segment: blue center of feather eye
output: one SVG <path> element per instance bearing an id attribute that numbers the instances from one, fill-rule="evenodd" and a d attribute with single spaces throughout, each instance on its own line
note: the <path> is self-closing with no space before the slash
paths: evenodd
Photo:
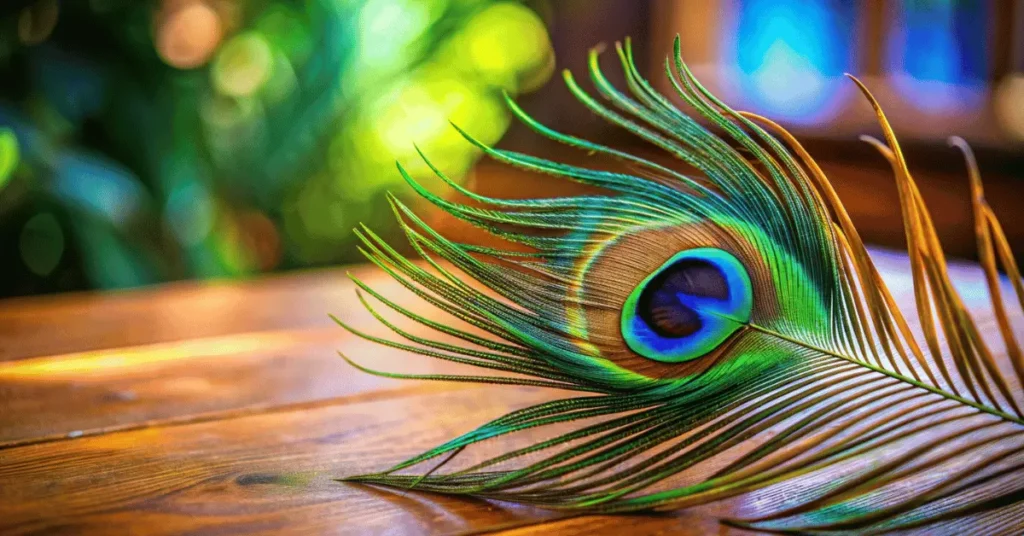
<path id="1" fill-rule="evenodd" d="M 676 254 L 637 285 L 626 300 L 621 320 L 621 330 L 628 347 L 639 354 L 650 359 L 665 362 L 681 362 L 698 358 L 712 351 L 749 321 L 753 302 L 751 283 L 746 270 L 737 258 L 725 251 L 715 248 L 696 248 Z"/>

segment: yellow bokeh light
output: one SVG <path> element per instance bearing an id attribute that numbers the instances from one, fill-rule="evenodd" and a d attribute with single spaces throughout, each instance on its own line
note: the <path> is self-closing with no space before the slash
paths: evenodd
<path id="1" fill-rule="evenodd" d="M 1024 140 L 1024 75 L 1017 74 L 1006 78 L 1001 82 L 996 92 L 994 101 L 996 114 L 999 123 L 1008 134 L 1018 141 Z"/>
<path id="2" fill-rule="evenodd" d="M 50 35 L 56 26 L 59 16 L 59 2 L 55 0 L 40 0 L 21 10 L 17 23 L 17 30 L 20 41 L 27 45 L 34 45 L 44 42 Z"/>
<path id="3" fill-rule="evenodd" d="M 222 94 L 237 97 L 249 96 L 261 88 L 270 77 L 274 61 L 274 55 L 270 45 L 262 35 L 256 32 L 246 32 L 232 37 L 219 51 L 210 72 L 215 89 Z"/>
<path id="4" fill-rule="evenodd" d="M 520 4 L 505 2 L 489 7 L 473 17 L 464 30 L 464 38 L 472 63 L 485 79 L 492 83 L 514 90 L 516 76 L 529 69 L 543 66 L 549 55 L 551 47 L 543 21 L 530 9 Z"/>
<path id="5" fill-rule="evenodd" d="M 414 144 L 426 151 L 434 164 L 457 179 L 466 172 L 478 151 L 451 126 L 450 122 L 454 122 L 484 143 L 496 143 L 510 122 L 497 93 L 487 88 L 460 78 L 457 73 L 438 65 L 419 72 L 390 93 L 379 98 L 374 105 L 372 132 L 380 149 L 375 152 L 388 155 L 390 160 L 397 160 L 415 175 L 429 175 L 429 169 L 416 153 Z"/>
<path id="6" fill-rule="evenodd" d="M 427 84 L 414 82 L 399 88 L 395 97 L 382 99 L 386 104 L 377 120 L 377 133 L 388 149 L 394 152 L 405 152 L 415 143 L 427 140 L 439 134 L 447 125 L 448 106 L 455 106 L 470 93 L 458 80 L 450 79 L 438 83 L 447 87 L 447 93 L 435 96 L 429 89 Z"/>

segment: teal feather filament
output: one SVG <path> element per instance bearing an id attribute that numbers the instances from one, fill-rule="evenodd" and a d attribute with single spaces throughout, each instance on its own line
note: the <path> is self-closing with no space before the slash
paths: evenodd
<path id="1" fill-rule="evenodd" d="M 590 55 L 590 79 L 602 99 L 594 98 L 567 72 L 567 88 L 597 116 L 666 152 L 697 172 L 691 176 L 624 151 L 549 129 L 508 101 L 513 114 L 539 135 L 574 148 L 628 162 L 634 174 L 575 166 L 487 146 L 458 130 L 491 159 L 559 179 L 577 181 L 602 193 L 539 199 L 497 199 L 477 194 L 451 181 L 424 159 L 445 184 L 474 202 L 468 205 L 430 191 L 398 167 L 411 188 L 440 209 L 518 247 L 468 245 L 441 235 L 395 197 L 389 199 L 406 237 L 422 262 L 412 262 L 367 228 L 358 229 L 366 257 L 436 311 L 421 313 L 356 280 L 360 300 L 394 337 L 377 336 L 343 324 L 353 334 L 406 352 L 487 370 L 486 376 L 415 375 L 359 369 L 390 377 L 544 387 L 581 393 L 514 411 L 383 471 L 345 480 L 533 504 L 552 509 L 598 512 L 670 509 L 750 497 L 761 509 L 733 522 L 770 531 L 867 533 L 920 529 L 934 533 L 1019 534 L 1024 513 L 1024 355 L 1012 333 L 1005 299 L 992 298 L 1009 364 L 999 363 L 949 279 L 939 241 L 888 123 L 874 98 L 860 85 L 886 133 L 886 144 L 874 141 L 896 172 L 925 342 L 921 344 L 873 264 L 846 211 L 824 173 L 792 135 L 768 119 L 730 108 L 701 86 L 677 53 L 665 63 L 665 74 L 693 117 L 682 112 L 637 73 L 628 43 L 616 48 L 629 91 L 612 86 L 601 71 L 596 50 Z M 979 248 L 991 294 L 999 296 L 998 267 L 1007 273 L 1024 308 L 1024 285 L 1002 230 L 986 202 L 969 149 L 959 141 L 968 158 Z M 552 437 L 497 454 L 461 456 L 490 439 L 566 422 L 577 426 Z M 417 323 L 444 337 L 418 335 L 387 319 L 392 314 Z"/>
<path id="2" fill-rule="evenodd" d="M 698 248 L 678 253 L 642 281 L 630 294 L 623 307 L 621 329 L 628 346 L 644 357 L 665 362 L 678 362 L 692 360 L 708 354 L 749 321 L 753 300 L 751 283 L 745 269 L 738 259 L 723 250 L 711 248 Z"/>

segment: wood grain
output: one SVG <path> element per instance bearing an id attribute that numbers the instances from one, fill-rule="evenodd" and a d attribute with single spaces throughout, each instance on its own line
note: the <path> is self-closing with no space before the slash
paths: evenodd
<path id="1" fill-rule="evenodd" d="M 239 284 L 236 289 L 226 285 L 156 290 L 148 301 L 129 292 L 108 302 L 88 295 L 48 301 L 59 311 L 75 310 L 73 329 L 86 349 L 117 343 L 103 327 L 110 322 L 139 325 L 160 315 L 148 309 L 136 310 L 137 303 L 147 302 L 157 311 L 172 309 L 184 301 L 210 304 L 232 294 L 255 295 L 252 304 L 238 310 L 251 311 L 230 321 L 227 311 L 208 324 L 197 321 L 202 337 L 154 343 L 162 338 L 188 336 L 184 320 L 167 322 L 173 329 L 162 331 L 135 331 L 136 340 L 147 344 L 0 361 L 0 447 L 183 420 L 208 419 L 288 405 L 299 405 L 362 393 L 380 397 L 392 391 L 410 388 L 410 383 L 356 372 L 338 356 L 337 350 L 375 369 L 419 373 L 466 373 L 472 369 L 387 348 L 353 336 L 326 317 L 333 298 L 344 295 L 358 306 L 340 307 L 337 316 L 352 327 L 383 336 L 394 336 L 357 303 L 352 282 L 335 271 L 310 279 L 309 274 L 270 280 L 264 285 Z M 316 297 L 324 302 L 300 306 L 319 312 L 324 326 L 308 326 L 285 330 L 247 331 L 313 321 L 300 314 L 256 314 L 251 308 L 289 311 L 280 305 L 294 295 Z M 412 294 L 379 277 L 373 283 L 390 297 L 411 306 L 417 301 Z M 33 329 L 12 336 L 34 348 L 58 346 Z M 395 317 L 394 321 L 414 334 L 427 331 L 416 323 Z M 19 307 L 6 307 L 8 316 L 36 319 L 36 315 L 18 315 Z M 172 317 L 200 317 L 203 313 L 178 313 Z M 26 309 L 42 306 L 33 302 Z"/>
<path id="2" fill-rule="evenodd" d="M 18 343 L 9 356 L 82 344 L 83 351 L 0 362 L 0 447 L 179 420 L 215 418 L 219 414 L 306 403 L 377 390 L 384 393 L 408 384 L 353 372 L 335 353 L 337 349 L 378 369 L 423 373 L 457 373 L 467 371 L 445 362 L 415 357 L 358 339 L 331 322 L 325 311 L 333 311 L 352 326 L 381 335 L 388 334 L 354 299 L 354 285 L 340 270 L 279 277 L 259 283 L 173 286 L 144 292 L 13 301 L 0 308 L 0 323 Z M 979 313 L 982 326 L 990 325 L 988 297 L 981 272 L 973 265 L 955 265 L 958 284 L 972 309 Z M 875 257 L 900 301 L 914 300 L 903 256 L 876 251 Z M 394 299 L 413 307 L 422 302 L 381 275 L 358 267 L 355 272 Z M 49 308 L 70 318 L 65 327 L 76 335 L 67 340 L 45 334 L 36 324 L 51 316 L 43 313 Z M 126 326 L 126 338 L 121 347 L 105 348 L 118 343 L 112 326 Z M 411 332 L 425 332 L 415 323 L 393 319 Z M 203 305 L 202 312 L 193 314 L 186 304 Z M 212 310 L 210 321 L 198 318 Z M 210 306 L 238 301 L 234 306 Z"/>
<path id="3" fill-rule="evenodd" d="M 118 533 L 174 534 L 189 533 L 276 534 L 287 533 L 376 534 L 479 533 L 514 528 L 509 534 L 568 534 L 677 533 L 683 527 L 690 531 L 682 534 L 753 534 L 723 527 L 712 518 L 691 513 L 676 515 L 588 516 L 530 530 L 532 524 L 567 515 L 504 503 L 382 489 L 333 481 L 337 477 L 386 466 L 509 411 L 551 398 L 550 390 L 508 388 L 482 396 L 483 388 L 415 394 L 388 400 L 343 403 L 297 411 L 281 411 L 210 422 L 152 428 L 2 450 L 0 460 L 0 534 L 103 533 L 116 526 Z M 496 442 L 491 449 L 508 447 Z"/>
<path id="4" fill-rule="evenodd" d="M 551 534 L 558 534 L 562 536 L 582 536 L 624 534 L 658 536 L 666 535 L 681 536 L 749 536 L 761 533 L 725 525 L 710 517 L 689 513 L 674 513 L 658 515 L 628 515 L 610 516 L 606 515 L 584 516 L 543 522 L 528 526 L 499 531 L 493 534 L 504 536 L 533 536 Z"/>
<path id="5" fill-rule="evenodd" d="M 183 345 L 172 345 L 170 359 L 162 359 L 163 346 L 132 352 L 109 350 L 84 355 L 0 364 L 0 448 L 29 443 L 178 421 L 205 420 L 285 406 L 299 406 L 357 395 L 376 397 L 399 396 L 410 389 L 423 390 L 451 389 L 455 386 L 383 378 L 355 371 L 334 352 L 341 347 L 382 370 L 413 370 L 423 373 L 457 373 L 463 369 L 442 361 L 411 358 L 399 351 L 375 347 L 335 327 L 317 331 L 248 333 L 236 340 L 219 339 L 195 346 L 194 353 L 173 353 Z M 217 354 L 217 342 L 229 346 L 228 350 Z"/>
<path id="6" fill-rule="evenodd" d="M 325 316 L 331 311 L 355 327 L 383 336 L 388 333 L 353 299 L 353 286 L 342 271 L 322 271 L 235 284 L 179 284 L 146 291 L 11 300 L 0 304 L 0 507 L 0 533 L 152 533 L 506 534 L 751 534 L 721 524 L 701 510 L 658 516 L 570 516 L 500 503 L 384 490 L 333 481 L 333 477 L 384 467 L 511 410 L 560 395 L 554 391 L 384 379 L 354 371 L 336 356 L 336 349 L 374 368 L 412 372 L 463 373 L 458 366 L 379 347 L 348 334 Z M 957 284 L 984 327 L 991 324 L 987 290 L 978 267 L 953 264 Z M 913 294 L 904 256 L 875 251 L 874 255 L 900 303 L 912 303 Z M 358 273 L 389 296 L 415 307 L 408 295 L 381 274 L 356 267 Z"/>
<path id="7" fill-rule="evenodd" d="M 102 532 L 104 527 L 116 526 L 122 533 L 170 534 L 188 532 L 277 533 L 284 529 L 296 533 L 385 534 L 449 533 L 547 519 L 553 514 L 510 505 L 395 492 L 335 482 L 331 478 L 386 466 L 513 409 L 548 398 L 551 394 L 533 389 L 504 389 L 483 401 L 480 388 L 367 402 L 344 403 L 299 411 L 283 411 L 212 422 L 155 428 L 2 450 L 0 456 L 0 533 L 9 534 L 56 532 Z"/>
<path id="8" fill-rule="evenodd" d="M 354 298 L 354 287 L 346 272 L 368 280 L 388 295 L 401 295 L 405 290 L 374 268 L 359 266 L 348 269 L 313 271 L 273 277 L 251 282 L 175 283 L 140 291 L 77 294 L 0 300 L 0 357 L 0 361 L 6 361 L 106 349 L 116 349 L 160 343 L 272 330 L 323 328 L 333 325 L 327 314 L 332 313 L 347 321 L 361 321 L 363 326 L 373 322 Z M 913 292 L 905 255 L 876 249 L 872 254 L 898 302 L 912 304 Z M 981 270 L 974 264 L 952 262 L 951 271 L 969 306 L 984 317 L 988 316 L 988 296 Z"/>
<path id="9" fill-rule="evenodd" d="M 248 282 L 187 282 L 170 284 L 146 290 L 21 298 L 0 301 L 0 341 L 10 341 L 0 346 L 0 361 L 102 349 L 130 347 L 149 344 L 260 331 L 330 326 L 329 312 L 341 317 L 363 314 L 362 307 L 353 298 L 353 284 L 346 275 L 346 270 L 320 270 L 267 278 Z M 386 291 L 398 289 L 399 285 L 387 279 L 378 279 L 376 283 Z M 355 267 L 350 270 L 359 277 L 374 274 L 377 270 L 366 267 Z"/>

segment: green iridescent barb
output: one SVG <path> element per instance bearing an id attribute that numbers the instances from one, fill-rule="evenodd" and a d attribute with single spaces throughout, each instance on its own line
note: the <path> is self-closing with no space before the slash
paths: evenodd
<path id="1" fill-rule="evenodd" d="M 357 335 L 394 348 L 508 374 L 475 376 L 385 374 L 394 377 L 540 386 L 584 393 L 518 410 L 383 471 L 344 480 L 529 503 L 547 508 L 604 512 L 678 508 L 732 498 L 734 522 L 764 530 L 813 532 L 850 531 L 878 532 L 916 528 L 990 534 L 1019 530 L 1024 520 L 1024 417 L 1021 410 L 1024 363 L 1001 293 L 997 264 L 1007 272 L 1024 307 L 1021 276 L 998 223 L 985 201 L 972 155 L 961 139 L 951 140 L 967 155 L 978 241 L 1006 360 L 997 360 L 949 279 L 935 230 L 885 117 L 868 91 L 853 78 L 877 113 L 886 141 L 871 140 L 895 169 L 907 237 L 923 346 L 881 279 L 827 178 L 794 137 L 768 119 L 731 109 L 704 89 L 682 61 L 677 39 L 674 59 L 666 62 L 666 75 L 692 112 L 685 114 L 636 73 L 629 42 L 616 47 L 629 92 L 612 87 L 600 70 L 597 50 L 590 55 L 590 76 L 602 101 L 586 92 L 567 71 L 567 88 L 593 113 L 667 152 L 700 172 L 693 177 L 636 156 L 544 127 L 509 100 L 511 111 L 537 133 L 568 146 L 621 160 L 637 170 L 635 175 L 574 166 L 485 146 L 462 134 L 496 161 L 605 189 L 608 194 L 525 200 L 492 199 L 464 189 L 431 166 L 443 181 L 474 204 L 459 203 L 427 191 L 399 167 L 412 189 L 445 211 L 516 245 L 515 251 L 458 243 L 436 233 L 395 197 L 390 202 L 412 246 L 426 263 L 411 263 L 366 227 L 358 230 L 366 257 L 426 302 L 466 325 L 412 312 L 356 279 L 361 302 L 403 342 L 374 336 L 343 326 Z M 521 447 L 456 468 L 464 450 L 500 435 L 551 432 Z M 368 298 L 443 335 L 440 339 L 412 334 L 386 320 Z M 422 464 L 433 468 L 410 475 Z"/>

